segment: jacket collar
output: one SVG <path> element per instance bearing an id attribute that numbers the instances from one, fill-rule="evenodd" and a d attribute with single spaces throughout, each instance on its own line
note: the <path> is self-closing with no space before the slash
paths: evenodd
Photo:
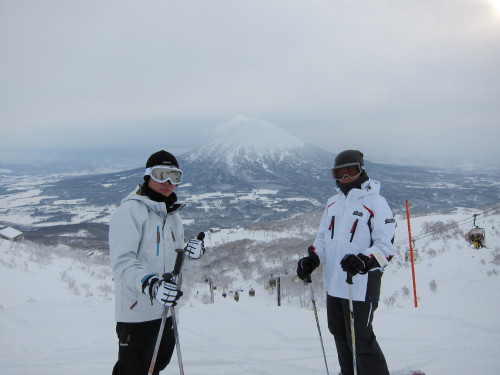
<path id="1" fill-rule="evenodd" d="M 167 209 L 165 202 L 158 202 L 151 200 L 148 196 L 140 195 L 140 191 L 141 187 L 139 185 L 138 188 L 133 191 L 126 197 L 122 201 L 122 203 L 129 200 L 136 200 L 141 202 L 147 206 L 150 211 L 154 211 L 159 215 L 163 217 L 169 216 L 179 212 L 186 206 L 186 204 L 177 202 Z"/>
<path id="2" fill-rule="evenodd" d="M 371 194 L 375 194 L 379 193 L 380 189 L 380 184 L 377 180 L 368 179 L 368 180 L 362 183 L 360 188 L 354 188 L 349 191 L 347 196 L 352 197 L 358 196 L 359 197 Z M 346 197 L 342 191 L 337 187 L 336 186 L 336 191 L 343 196 Z"/>

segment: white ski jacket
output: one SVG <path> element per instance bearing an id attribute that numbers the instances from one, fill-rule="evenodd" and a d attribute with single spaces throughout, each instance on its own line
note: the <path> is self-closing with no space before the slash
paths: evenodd
<path id="1" fill-rule="evenodd" d="M 117 322 L 141 322 L 160 319 L 164 310 L 164 306 L 155 300 L 151 301 L 150 297 L 142 293 L 142 285 L 147 276 L 155 274 L 160 277 L 165 273 L 173 271 L 177 254 L 174 249 L 184 248 L 184 232 L 182 222 L 178 212 L 185 206 L 177 203 L 174 210 L 168 214 L 165 203 L 153 201 L 146 196 L 139 195 L 136 189 L 122 200 L 120 206 L 111 217 L 109 232 L 109 246 L 115 284 L 115 317 Z"/>
<path id="2" fill-rule="evenodd" d="M 351 189 L 346 197 L 338 188 L 338 193 L 330 198 L 327 203 L 314 244 L 315 252 L 319 257 L 323 266 L 323 278 L 326 291 L 330 296 L 349 299 L 348 285 L 346 281 L 347 273 L 343 271 L 340 262 L 345 255 L 362 253 L 367 256 L 380 256 L 389 261 L 394 254 L 393 244 L 396 225 L 393 214 L 385 199 L 379 195 L 380 183 L 370 179 L 362 184 L 361 189 Z M 353 277 L 353 301 L 378 301 L 383 267 L 373 269 L 364 275 L 358 274 Z"/>

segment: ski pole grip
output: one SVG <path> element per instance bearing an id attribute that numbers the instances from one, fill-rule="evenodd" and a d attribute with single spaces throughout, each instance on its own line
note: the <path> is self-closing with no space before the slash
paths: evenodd
<path id="1" fill-rule="evenodd" d="M 347 277 L 346 282 L 351 285 L 353 284 L 352 278 L 353 276 L 352 277 L 352 273 L 351 271 L 347 271 Z"/>
<path id="2" fill-rule="evenodd" d="M 164 273 L 162 276 L 162 279 L 167 281 L 171 281 L 172 280 L 174 276 L 173 273 L 169 272 L 168 273 Z"/>
<path id="3" fill-rule="evenodd" d="M 183 263 L 184 257 L 184 249 L 176 249 L 177 255 L 174 267 L 173 274 L 175 276 L 179 275 Z"/>
<path id="4" fill-rule="evenodd" d="M 304 285 L 308 285 L 308 284 L 312 283 L 311 275 L 308 275 L 307 278 L 302 280 Z"/>
<path id="5" fill-rule="evenodd" d="M 305 279 L 306 284 L 312 283 L 312 279 L 310 273 L 307 277 L 306 281 Z"/>

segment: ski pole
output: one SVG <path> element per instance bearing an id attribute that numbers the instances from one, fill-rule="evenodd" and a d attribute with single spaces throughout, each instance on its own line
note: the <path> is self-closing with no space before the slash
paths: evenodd
<path id="1" fill-rule="evenodd" d="M 162 277 L 166 279 L 174 280 L 177 284 L 177 288 L 180 289 L 182 280 L 180 272 L 184 261 L 184 257 L 185 249 L 176 249 L 177 255 L 173 272 L 164 274 Z M 155 367 L 156 359 L 160 345 L 168 312 L 168 307 L 165 307 L 162 315 L 162 319 L 152 359 L 149 370 L 148 375 L 152 375 Z M 171 306 L 172 325 L 173 327 L 180 375 L 184 375 L 183 365 L 180 347 L 180 343 L 177 325 L 176 315 L 174 306 Z M 201 231 L 196 238 L 202 241 L 206 235 Z"/>
<path id="2" fill-rule="evenodd" d="M 175 341 L 176 350 L 178 361 L 180 375 L 184 375 L 183 365 L 180 344 L 178 329 L 177 324 L 177 319 L 175 307 L 171 305 L 172 326 L 173 326 Z M 180 269 L 182 265 L 184 258 L 184 250 L 176 249 L 177 253 L 178 251 L 176 262 L 176 268 L 174 268 L 174 273 L 177 267 L 177 275 L 179 275 Z M 180 280 L 177 287 L 180 289 L 180 285 L 182 280 Z M 200 239 L 203 239 L 204 235 L 203 233 L 203 237 Z"/>
<path id="3" fill-rule="evenodd" d="M 168 314 L 168 307 L 165 307 L 163 311 L 162 318 L 151 362 L 148 373 L 148 375 L 152 375 L 153 373 L 156 362 L 156 358 L 158 353 L 162 338 L 166 321 Z M 177 255 L 175 264 L 173 272 L 164 274 L 161 278 L 168 280 L 177 281 L 178 276 L 180 272 L 184 258 L 184 249 L 176 249 Z M 172 315 L 172 324 L 174 329 L 174 333 L 176 345 L 177 354 L 179 363 L 180 374 L 184 375 L 182 360 L 180 353 L 180 348 L 179 343 L 176 323 L 175 316 L 175 311 L 174 306 L 171 307 Z M 178 283 L 176 288 L 180 289 L 180 285 Z"/>
<path id="4" fill-rule="evenodd" d="M 348 283 L 349 293 L 349 299 L 350 319 L 350 323 L 352 343 L 353 363 L 353 365 L 354 375 L 357 375 L 357 364 L 356 355 L 355 336 L 354 323 L 353 300 L 352 285 L 353 283 L 352 278 L 352 274 L 349 270 L 347 273 L 347 278 L 346 282 Z"/>
<path id="5" fill-rule="evenodd" d="M 315 318 L 319 335 L 323 354 L 326 371 L 327 375 L 329 375 L 329 373 L 326 356 L 322 337 L 318 316 L 315 299 L 314 296 L 312 284 L 310 286 L 311 301 L 312 301 Z"/>
<path id="6" fill-rule="evenodd" d="M 148 373 L 148 375 L 152 375 L 155 367 L 157 354 L 158 352 L 162 337 L 168 312 L 168 308 L 165 308 L 162 315 L 162 318 L 157 338 L 151 362 Z"/>

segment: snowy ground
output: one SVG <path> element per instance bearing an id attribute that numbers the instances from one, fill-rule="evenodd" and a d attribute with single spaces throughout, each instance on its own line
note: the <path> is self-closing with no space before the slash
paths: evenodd
<path id="1" fill-rule="evenodd" d="M 472 214 L 464 212 L 454 215 L 412 218 L 412 229 L 420 259 L 415 265 L 417 285 L 418 309 L 414 305 L 410 266 L 404 262 L 406 221 L 399 221 L 397 240 L 399 254 L 391 263 L 384 277 L 380 304 L 375 316 L 374 327 L 392 373 L 397 375 L 412 369 L 422 369 L 427 375 L 498 374 L 500 366 L 500 321 L 497 316 L 500 309 L 500 218 L 498 214 L 485 217 L 480 223 L 487 231 L 487 249 L 474 250 L 459 233 L 420 237 L 426 222 L 452 220 L 459 222 Z M 110 374 L 117 354 L 117 341 L 114 331 L 112 277 L 106 257 L 94 256 L 90 258 L 65 248 L 54 249 L 42 248 L 0 240 L 0 375 Z M 204 304 L 202 296 L 193 293 L 180 309 L 180 334 L 185 374 L 297 375 L 326 373 L 313 311 L 288 303 L 276 307 L 276 296 L 257 286 L 255 298 L 243 292 L 238 303 L 232 298 L 223 298 L 218 289 L 214 304 Z M 325 307 L 319 304 L 319 316 L 331 375 L 339 372 L 333 340 L 327 329 Z M 162 374 L 179 374 L 175 353 L 171 364 Z"/>

